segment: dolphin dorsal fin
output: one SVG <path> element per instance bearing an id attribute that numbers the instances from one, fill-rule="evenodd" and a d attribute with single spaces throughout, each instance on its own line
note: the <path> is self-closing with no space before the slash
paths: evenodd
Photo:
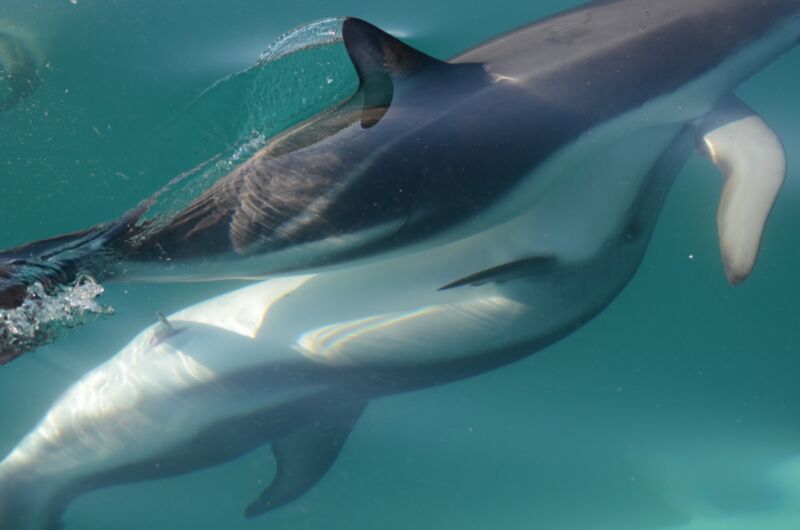
<path id="1" fill-rule="evenodd" d="M 357 18 L 346 18 L 342 27 L 342 36 L 345 47 L 359 77 L 364 109 L 362 117 L 362 125 L 366 128 L 375 125 L 385 113 L 393 99 L 396 82 L 406 78 L 431 65 L 446 64 L 404 43 L 375 26 Z"/>
<path id="2" fill-rule="evenodd" d="M 738 99 L 730 97 L 697 124 L 697 134 L 702 153 L 718 167 L 725 179 L 717 217 L 720 248 L 727 277 L 732 284 L 737 285 L 750 274 L 757 256 L 766 222 L 784 180 L 786 172 L 786 156 L 780 140 L 763 119 Z"/>
<path id="3" fill-rule="evenodd" d="M 362 82 L 367 78 L 373 75 L 388 75 L 394 78 L 403 78 L 428 65 L 444 63 L 402 42 L 388 33 L 369 23 L 360 19 L 350 17 L 343 22 L 342 33 L 344 44 Z"/>

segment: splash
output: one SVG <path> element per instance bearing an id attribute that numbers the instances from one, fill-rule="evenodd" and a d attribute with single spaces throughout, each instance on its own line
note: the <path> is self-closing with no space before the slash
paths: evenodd
<path id="1" fill-rule="evenodd" d="M 234 168 L 254 155 L 267 144 L 267 138 L 254 130 L 250 138 L 244 139 L 241 144 L 220 154 L 177 176 L 148 199 L 142 203 L 148 210 L 141 220 L 147 222 L 146 229 L 132 239 L 142 241 L 146 240 L 149 234 L 170 223 L 173 215 L 184 209 L 190 200 L 197 197 L 219 180 L 231 172 Z"/>
<path id="2" fill-rule="evenodd" d="M 297 52 L 306 48 L 342 42 L 341 28 L 345 19 L 340 17 L 334 17 L 319 20 L 299 26 L 287 32 L 273 42 L 261 55 L 259 64 L 267 63 Z"/>
<path id="3" fill-rule="evenodd" d="M 313 115 L 335 106 L 355 92 L 358 80 L 342 43 L 341 31 L 342 19 L 326 19 L 299 27 L 283 35 L 267 48 L 253 66 L 220 80 L 206 90 L 176 118 L 164 135 L 166 145 L 178 146 L 173 154 L 177 160 L 194 160 L 180 150 L 207 152 L 206 160 L 176 177 L 131 212 L 130 216 L 140 229 L 136 238 L 143 238 L 167 223 L 201 194 L 268 145 L 275 134 Z M 0 364 L 4 364 L 26 352 L 53 341 L 69 331 L 113 310 L 98 303 L 96 299 L 103 293 L 103 287 L 91 277 L 85 274 L 71 283 L 60 284 L 61 279 L 40 283 L 24 282 L 27 287 L 25 302 L 12 309 L 0 309 Z M 106 241 L 92 230 L 80 242 L 64 242 L 64 257 L 85 245 L 103 245 Z M 79 256 L 69 262 L 84 273 L 90 270 Z M 113 223 L 110 230 L 128 229 L 130 224 L 126 221 Z M 52 252 L 47 261 L 55 263 Z M 195 161 L 186 163 L 185 168 L 194 165 Z M 57 264 L 56 273 L 64 267 Z"/>
<path id="4" fill-rule="evenodd" d="M 113 313 L 113 308 L 99 304 L 96 299 L 104 292 L 104 288 L 92 278 L 84 275 L 75 280 L 72 284 L 59 286 L 49 290 L 38 282 L 28 287 L 27 297 L 20 307 L 0 310 L 0 364 L 4 364 L 25 353 L 55 340 L 69 331 L 84 324 L 100 315 L 109 315 Z"/>
<path id="5" fill-rule="evenodd" d="M 211 154 L 206 160 L 178 176 L 151 197 L 147 214 L 143 219 L 152 229 L 165 222 L 238 166 L 269 144 L 270 139 L 278 133 L 314 115 L 334 107 L 354 93 L 358 85 L 358 78 L 342 42 L 341 29 L 343 18 L 329 18 L 300 26 L 284 34 L 269 45 L 252 66 L 217 81 L 204 91 L 171 122 L 166 136 L 175 138 L 175 143 Z M 178 151 L 170 155 L 181 156 Z"/>

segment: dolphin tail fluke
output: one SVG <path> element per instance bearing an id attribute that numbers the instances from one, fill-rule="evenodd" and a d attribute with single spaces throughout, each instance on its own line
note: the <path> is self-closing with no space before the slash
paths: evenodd
<path id="1" fill-rule="evenodd" d="M 704 155 L 711 159 L 723 174 L 725 181 L 719 205 L 717 219 L 720 248 L 727 278 L 733 286 L 741 283 L 752 271 L 760 247 L 763 231 L 786 174 L 786 159 L 783 147 L 778 137 L 760 116 L 736 98 L 730 98 L 702 120 L 697 127 L 698 142 Z"/>
<path id="2" fill-rule="evenodd" d="M 364 407 L 366 403 L 358 402 L 319 418 L 287 436 L 271 443 L 277 466 L 276 474 L 269 486 L 245 509 L 245 517 L 250 518 L 258 516 L 287 504 L 300 497 L 316 485 L 333 465 Z"/>

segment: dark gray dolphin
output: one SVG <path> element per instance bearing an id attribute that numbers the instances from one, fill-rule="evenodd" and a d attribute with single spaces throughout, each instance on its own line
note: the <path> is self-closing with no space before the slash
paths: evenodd
<path id="1" fill-rule="evenodd" d="M 369 259 L 272 278 L 179 311 L 143 331 L 119 353 L 75 383 L 0 464 L 0 526 L 5 530 L 52 530 L 73 498 L 99 488 L 174 475 L 223 463 L 264 444 L 271 444 L 279 468 L 273 480 L 247 507 L 246 516 L 256 516 L 291 502 L 312 488 L 332 465 L 364 406 L 373 398 L 459 380 L 519 360 L 573 331 L 604 309 L 635 275 L 674 177 L 696 145 L 719 166 L 726 180 L 718 217 L 723 260 L 731 282 L 741 281 L 753 265 L 764 223 L 785 174 L 785 159 L 779 140 L 759 117 L 731 94 L 739 83 L 797 43 L 800 33 L 800 1 L 697 0 L 615 0 L 590 4 L 499 37 L 462 55 L 447 65 L 419 54 L 366 23 L 349 18 L 343 33 L 362 80 L 358 99 L 287 133 L 168 225 L 147 235 L 165 250 L 131 246 L 116 258 L 132 261 L 168 256 L 178 260 L 250 248 L 255 260 L 350 234 L 339 256 L 353 256 L 369 248 Z M 30 255 L 60 257 L 59 269 L 80 262 L 82 248 L 123 248 L 136 228 L 136 213 L 125 220 L 29 247 Z"/>
<path id="2" fill-rule="evenodd" d="M 66 282 L 82 271 L 101 279 L 196 280 L 263 277 L 275 273 L 321 266 L 387 251 L 406 251 L 412 247 L 456 239 L 505 221 L 524 211 L 530 203 L 502 201 L 545 179 L 541 167 L 601 125 L 697 85 L 700 94 L 670 116 L 675 122 L 692 123 L 715 111 L 738 83 L 793 45 L 797 0 L 775 0 L 763 5 L 730 0 L 699 2 L 676 0 L 660 5 L 643 0 L 594 3 L 509 33 L 445 62 L 413 49 L 364 21 L 348 18 L 342 26 L 343 41 L 361 81 L 359 90 L 350 100 L 277 136 L 263 149 L 172 218 L 139 224 L 134 214 L 82 232 L 0 252 L 4 277 L 0 292 L 0 307 L 16 307 L 25 285 L 38 278 L 47 283 Z M 739 281 L 750 269 L 733 274 Z"/>

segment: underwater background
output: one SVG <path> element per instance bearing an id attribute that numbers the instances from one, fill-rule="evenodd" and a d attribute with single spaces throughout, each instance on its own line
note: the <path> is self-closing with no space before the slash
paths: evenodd
<path id="1" fill-rule="evenodd" d="M 794 50 L 741 87 L 738 94 L 770 123 L 784 142 L 790 164 L 787 182 L 770 220 L 754 274 L 740 288 L 727 285 L 720 261 L 714 221 L 721 180 L 710 163 L 694 155 L 674 185 L 641 269 L 619 298 L 601 315 L 574 334 L 522 362 L 460 383 L 371 402 L 330 473 L 311 492 L 285 508 L 248 522 L 241 514 L 275 472 L 270 449 L 262 448 L 230 464 L 173 479 L 109 488 L 79 498 L 65 515 L 66 530 L 215 529 L 672 529 L 800 530 L 800 238 L 800 50 Z M 364 18 L 434 56 L 446 58 L 499 33 L 580 3 L 555 0 L 492 2 L 474 0 L 388 3 L 342 0 L 284 2 L 243 0 L 216 1 L 2 0 L 0 32 L 22 36 L 41 65 L 41 81 L 34 91 L 0 116 L 0 249 L 76 229 L 118 216 L 180 174 L 217 157 L 230 161 L 231 139 L 258 126 L 261 133 L 275 132 L 353 85 L 355 76 L 342 74 L 342 66 L 307 55 L 297 69 L 250 81 L 269 96 L 245 106 L 235 73 L 251 68 L 276 39 L 292 28 L 319 19 L 349 15 Z M 103 319 L 0 368 L 0 453 L 5 454 L 37 423 L 52 401 L 81 375 L 115 353 L 161 312 L 167 313 L 239 285 L 227 284 L 173 285 L 109 284 L 102 302 L 118 308 L 116 317 Z"/>

